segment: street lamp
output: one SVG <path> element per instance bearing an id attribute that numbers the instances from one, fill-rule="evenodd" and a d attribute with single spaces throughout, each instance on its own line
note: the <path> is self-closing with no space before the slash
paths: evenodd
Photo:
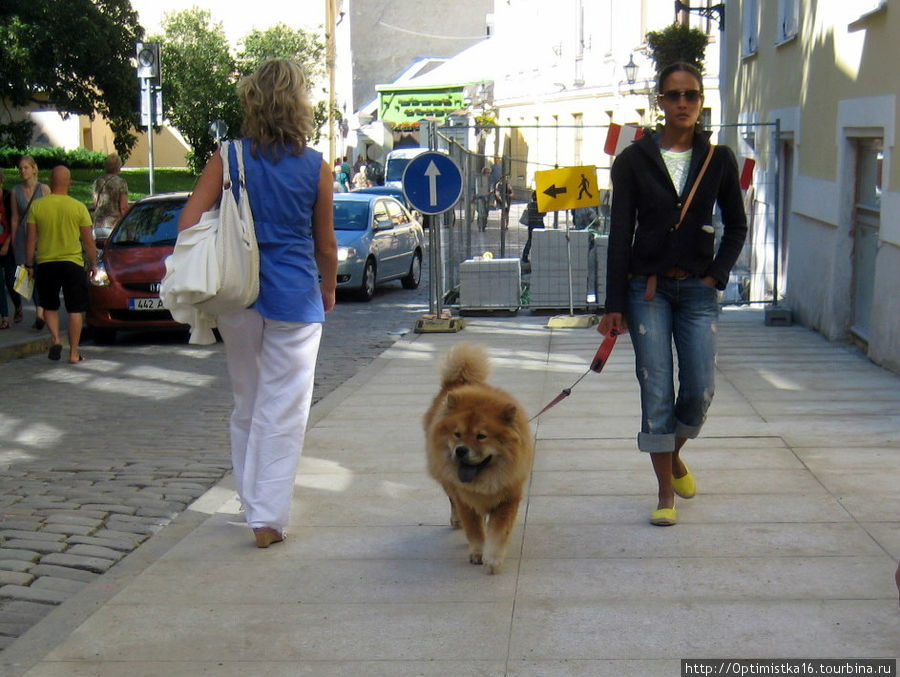
<path id="1" fill-rule="evenodd" d="M 633 85 L 636 81 L 638 66 L 634 63 L 633 58 L 633 53 L 631 53 L 629 57 L 629 61 L 623 67 L 627 81 L 629 85 Z"/>
<path id="2" fill-rule="evenodd" d="M 675 9 L 676 15 L 680 12 L 694 12 L 709 19 L 717 19 L 719 31 L 723 31 L 725 26 L 725 4 L 721 3 L 707 7 L 692 7 L 680 0 L 675 0 Z"/>

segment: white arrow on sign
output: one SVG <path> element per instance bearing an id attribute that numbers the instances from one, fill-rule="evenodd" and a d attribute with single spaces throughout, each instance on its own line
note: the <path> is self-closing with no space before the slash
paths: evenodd
<path id="1" fill-rule="evenodd" d="M 435 164 L 433 160 L 431 160 L 425 172 L 425 176 L 428 177 L 429 183 L 429 203 L 432 207 L 437 205 L 437 194 L 436 179 L 441 173 Z"/>

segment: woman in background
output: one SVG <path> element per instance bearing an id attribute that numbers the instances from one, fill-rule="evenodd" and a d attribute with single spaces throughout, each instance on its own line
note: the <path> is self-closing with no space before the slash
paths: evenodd
<path id="1" fill-rule="evenodd" d="M 306 77 L 300 65 L 290 60 L 271 60 L 240 81 L 239 94 L 245 113 L 242 140 L 247 189 L 255 222 L 260 258 L 260 289 L 258 299 L 247 309 L 218 316 L 217 322 L 224 344 L 235 403 L 230 422 L 233 473 L 246 518 L 260 549 L 283 540 L 289 520 L 296 471 L 302 449 L 312 394 L 316 358 L 325 315 L 335 304 L 337 245 L 333 225 L 332 169 L 318 151 L 306 146 L 314 127 Z M 179 231 L 197 223 L 202 213 L 218 204 L 222 188 L 223 164 L 218 151 L 209 161 L 181 215 Z M 233 143 L 228 145 L 232 185 L 237 185 L 237 162 Z"/>
<path id="2" fill-rule="evenodd" d="M 34 200 L 50 194 L 49 185 L 38 182 L 38 167 L 33 157 L 29 155 L 23 155 L 19 162 L 18 167 L 22 181 L 12 188 L 11 213 L 10 221 L 12 245 L 16 265 L 25 265 L 25 240 L 27 231 L 26 220 L 30 207 Z M 43 308 L 40 304 L 36 284 L 33 299 L 36 311 L 36 316 L 33 328 L 39 330 L 43 329 L 45 323 Z M 20 303 L 14 318 L 14 322 L 21 322 L 23 317 Z"/>
<path id="3" fill-rule="evenodd" d="M 14 290 L 15 267 L 16 266 L 12 250 L 11 225 L 10 221 L 11 203 L 11 196 L 9 191 L 4 190 L 4 174 L 0 170 L 0 274 L 3 278 L 3 285 L 0 289 L 0 330 L 9 328 L 9 310 L 6 295 L 8 294 L 13 303 L 15 316 L 21 318 L 22 314 L 20 297 Z"/>
<path id="4" fill-rule="evenodd" d="M 118 221 L 129 209 L 129 196 L 127 183 L 120 175 L 122 162 L 119 156 L 114 153 L 107 156 L 104 162 L 104 175 L 95 180 L 93 187 L 93 232 L 95 239 L 108 237 L 113 228 Z"/>

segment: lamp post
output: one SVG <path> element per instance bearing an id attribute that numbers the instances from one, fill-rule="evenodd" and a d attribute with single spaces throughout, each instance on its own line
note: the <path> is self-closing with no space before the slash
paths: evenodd
<path id="1" fill-rule="evenodd" d="M 336 121 L 334 113 L 336 105 L 336 78 L 335 74 L 336 50 L 335 38 L 337 9 L 335 0 L 326 0 L 325 4 L 326 16 L 326 67 L 328 78 L 328 109 L 327 113 L 329 146 L 329 159 L 330 165 L 333 169 L 336 158 L 336 144 L 335 131 Z"/>

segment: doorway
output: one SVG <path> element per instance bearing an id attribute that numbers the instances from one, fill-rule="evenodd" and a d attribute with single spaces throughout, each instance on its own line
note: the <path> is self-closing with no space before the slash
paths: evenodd
<path id="1" fill-rule="evenodd" d="M 856 152 L 855 192 L 851 226 L 853 237 L 852 272 L 852 308 L 851 331 L 858 339 L 867 344 L 870 336 L 877 252 L 879 247 L 880 216 L 882 185 L 883 144 L 882 138 L 856 138 L 855 142 Z"/>

